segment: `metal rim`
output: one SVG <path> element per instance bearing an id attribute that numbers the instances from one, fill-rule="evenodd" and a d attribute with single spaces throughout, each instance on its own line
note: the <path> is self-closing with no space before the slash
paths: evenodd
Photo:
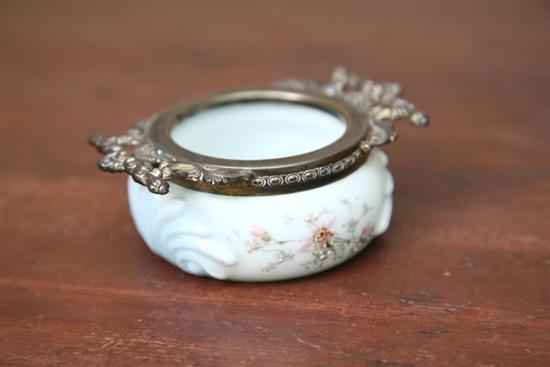
<path id="1" fill-rule="evenodd" d="M 318 172 L 323 167 L 339 161 L 355 151 L 367 130 L 367 124 L 362 122 L 345 103 L 322 95 L 304 92 L 297 92 L 272 88 L 255 88 L 257 89 L 235 90 L 194 98 L 177 104 L 158 114 L 151 122 L 150 139 L 157 148 L 174 158 L 178 162 L 198 166 L 211 173 L 217 172 L 233 179 L 231 184 L 213 186 L 211 183 L 184 177 L 176 177 L 174 181 L 200 190 L 233 194 L 260 194 L 290 192 L 322 185 L 330 179 L 335 179 L 351 172 L 351 168 L 361 161 L 356 153 L 352 162 L 348 162 L 340 169 Z M 192 114 L 223 105 L 241 103 L 255 102 L 256 101 L 271 101 L 304 105 L 320 109 L 338 117 L 345 124 L 345 131 L 337 140 L 319 149 L 299 155 L 281 158 L 254 160 L 243 160 L 225 159 L 199 154 L 186 149 L 175 142 L 171 134 L 173 127 Z"/>
<path id="2" fill-rule="evenodd" d="M 331 156 L 345 153 L 355 148 L 366 133 L 367 124 L 361 122 L 345 104 L 332 98 L 317 94 L 302 92 L 296 92 L 279 89 L 258 88 L 256 89 L 232 90 L 199 97 L 178 103 L 161 112 L 152 122 L 151 139 L 153 143 L 180 161 L 189 161 L 224 169 L 249 169 L 262 170 L 299 169 L 305 165 L 321 161 L 325 158 L 330 160 Z M 252 102 L 265 101 L 288 103 L 292 103 L 309 106 L 323 110 L 341 119 L 345 126 L 344 134 L 333 142 L 319 149 L 299 155 L 281 158 L 256 160 L 243 160 L 225 159 L 199 154 L 188 150 L 175 142 L 171 136 L 172 128 L 189 116 L 196 113 L 223 105 Z"/>
<path id="3" fill-rule="evenodd" d="M 407 118 L 413 125 L 428 126 L 428 118 L 411 103 L 401 98 L 399 85 L 395 83 L 377 83 L 347 72 L 342 68 L 336 68 L 328 84 L 322 85 L 313 81 L 291 79 L 282 81 L 269 88 L 258 88 L 229 91 L 183 101 L 133 126 L 125 134 L 109 137 L 99 134 L 92 134 L 89 141 L 104 155 L 98 162 L 99 168 L 107 172 L 126 172 L 137 182 L 145 186 L 153 193 L 165 195 L 168 191 L 170 181 L 197 190 L 230 195 L 263 195 L 287 193 L 314 188 L 338 179 L 352 172 L 365 160 L 372 148 L 394 141 L 398 137 L 392 122 Z M 238 160 L 218 158 L 189 151 L 176 143 L 171 136 L 172 128 L 184 117 L 219 105 L 250 102 L 252 101 L 274 101 L 306 105 L 326 111 L 339 117 L 346 126 L 344 134 L 334 142 L 314 151 L 289 157 L 257 160 Z"/>

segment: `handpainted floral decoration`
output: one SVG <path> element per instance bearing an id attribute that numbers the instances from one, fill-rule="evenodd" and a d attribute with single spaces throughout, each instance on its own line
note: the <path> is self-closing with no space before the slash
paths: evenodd
<path id="1" fill-rule="evenodd" d="M 310 235 L 300 241 L 292 240 L 277 240 L 270 232 L 259 226 L 253 225 L 250 232 L 252 237 L 247 243 L 249 252 L 262 251 L 276 252 L 276 259 L 261 269 L 267 272 L 273 270 L 283 263 L 294 259 L 296 254 L 310 253 L 313 259 L 302 264 L 305 268 L 316 267 L 322 267 L 329 261 L 334 262 L 343 260 L 357 252 L 372 239 L 372 223 L 365 224 L 358 232 L 359 220 L 350 220 L 345 227 L 347 234 L 345 238 L 336 235 L 334 228 L 338 219 L 334 217 L 327 221 L 321 221 L 319 217 L 325 217 L 328 213 L 325 209 L 316 215 L 305 219 L 306 224 L 310 227 Z M 298 242 L 299 246 L 297 252 L 292 252 L 283 245 Z M 364 204 L 362 208 L 362 213 L 365 217 L 371 209 L 368 205 Z M 351 203 L 345 202 L 346 206 L 351 209 Z"/>

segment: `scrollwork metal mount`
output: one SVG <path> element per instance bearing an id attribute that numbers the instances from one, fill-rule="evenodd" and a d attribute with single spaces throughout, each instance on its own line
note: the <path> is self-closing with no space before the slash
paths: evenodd
<path id="1" fill-rule="evenodd" d="M 101 170 L 112 173 L 125 172 L 131 176 L 135 182 L 147 187 L 150 192 L 157 194 L 167 194 L 169 187 L 168 182 L 178 175 L 183 175 L 195 179 L 200 175 L 200 171 L 194 165 L 176 162 L 175 158 L 155 147 L 148 137 L 149 130 L 154 120 L 154 116 L 136 124 L 123 134 L 111 137 L 107 137 L 99 133 L 92 134 L 89 139 L 90 144 L 94 145 L 104 156 L 98 160 L 98 166 Z"/>
<path id="2" fill-rule="evenodd" d="M 166 129 L 154 129 L 168 135 L 171 127 L 176 121 L 160 121 L 155 115 L 136 124 L 123 134 L 110 137 L 97 133 L 91 135 L 89 141 L 103 156 L 98 162 L 98 168 L 108 172 L 126 172 L 137 182 L 147 187 L 150 192 L 157 194 L 167 194 L 170 180 L 200 190 L 233 195 L 263 195 L 297 191 L 319 186 L 350 173 L 362 163 L 372 148 L 395 141 L 398 135 L 394 125 L 394 121 L 406 119 L 415 126 L 428 126 L 428 117 L 410 102 L 400 97 L 401 89 L 398 83 L 376 83 L 338 67 L 333 72 L 329 82 L 323 85 L 315 81 L 295 79 L 289 79 L 278 82 L 270 89 L 245 90 L 248 99 L 264 96 L 283 101 L 287 99 L 285 91 L 295 92 L 291 100 L 298 103 L 302 101 L 324 108 L 334 108 L 336 113 L 344 113 L 347 126 L 346 133 L 331 146 L 342 150 L 337 153 L 327 147 L 301 156 L 291 157 L 294 161 L 289 166 L 288 159 L 263 161 L 232 162 L 196 155 L 190 160 L 191 153 L 181 147 L 175 147 L 170 136 L 163 136 L 162 140 L 170 143 L 160 144 L 154 142 L 152 128 L 156 124 L 168 124 Z M 240 92 L 233 91 L 199 99 L 202 107 L 228 101 L 240 102 Z M 178 112 L 189 111 L 194 107 L 185 104 Z M 247 169 L 235 168 L 236 163 L 243 163 Z M 362 131 L 355 136 L 348 131 Z M 312 166 L 312 160 L 317 162 L 318 166 Z"/>
<path id="3" fill-rule="evenodd" d="M 393 123 L 398 120 L 407 119 L 412 125 L 424 127 L 429 125 L 429 117 L 423 112 L 418 110 L 414 104 L 400 97 L 402 91 L 399 84 L 390 82 L 378 83 L 368 79 L 364 79 L 356 74 L 348 72 L 342 67 L 337 67 L 332 74 L 328 84 L 322 85 L 315 81 L 295 79 L 289 79 L 278 82 L 276 86 L 288 89 L 320 93 L 330 97 L 338 98 L 354 108 L 358 112 L 367 118 L 370 128 L 367 134 L 361 142 L 362 151 L 368 151 L 374 147 L 396 141 L 398 134 Z"/>

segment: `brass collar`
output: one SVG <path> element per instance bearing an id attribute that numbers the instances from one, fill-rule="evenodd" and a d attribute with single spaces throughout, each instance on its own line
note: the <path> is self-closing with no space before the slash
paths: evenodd
<path id="1" fill-rule="evenodd" d="M 147 187 L 152 193 L 163 194 L 168 193 L 169 181 L 197 190 L 230 195 L 266 195 L 287 193 L 314 188 L 336 180 L 352 172 L 364 162 L 373 147 L 394 141 L 398 137 L 392 122 L 398 119 L 407 118 L 415 125 L 424 126 L 428 124 L 427 117 L 408 102 L 399 97 L 400 92 L 399 85 L 392 83 L 378 84 L 337 68 L 328 84 L 322 86 L 314 82 L 291 79 L 280 82 L 273 87 L 229 91 L 191 99 L 181 102 L 138 123 L 124 134 L 110 137 L 94 133 L 89 140 L 104 156 L 97 162 L 100 169 L 110 172 L 125 172 L 131 175 L 135 181 Z M 255 101 L 270 101 L 301 104 L 319 108 L 337 116 L 346 124 L 345 132 L 338 140 L 318 150 L 290 157 L 259 160 L 231 160 L 202 155 L 188 150 L 175 143 L 171 136 L 173 126 L 186 117 L 199 111 L 226 104 L 245 103 Z"/>

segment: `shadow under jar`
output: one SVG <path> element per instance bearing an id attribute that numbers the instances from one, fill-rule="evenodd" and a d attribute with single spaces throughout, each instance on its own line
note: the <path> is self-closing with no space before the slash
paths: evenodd
<path id="1" fill-rule="evenodd" d="M 93 133 L 90 140 L 104 156 L 97 162 L 101 170 L 129 173 L 128 188 L 131 212 L 139 232 L 152 251 L 187 272 L 197 275 L 241 281 L 269 281 L 300 277 L 328 269 L 352 257 L 388 228 L 392 207 L 393 179 L 387 168 L 387 156 L 375 147 L 394 141 L 397 136 L 393 124 L 396 119 L 408 119 L 417 126 L 426 126 L 428 121 L 425 115 L 400 96 L 399 86 L 394 83 L 378 84 L 337 68 L 327 84 L 291 79 L 279 82 L 270 87 L 229 91 L 183 101 L 137 124 L 124 134 L 111 137 Z"/>

